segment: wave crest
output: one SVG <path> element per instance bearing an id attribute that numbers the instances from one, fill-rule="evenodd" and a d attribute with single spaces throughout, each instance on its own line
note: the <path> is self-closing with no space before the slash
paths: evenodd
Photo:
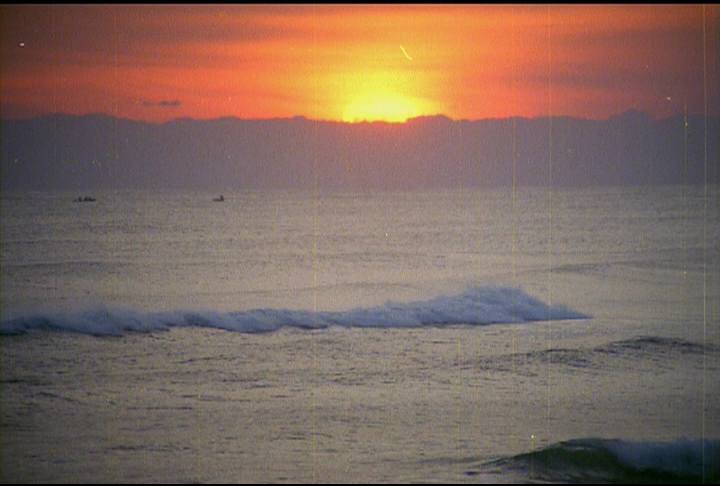
<path id="1" fill-rule="evenodd" d="M 471 287 L 463 293 L 414 302 L 389 302 L 380 306 L 332 312 L 284 309 L 258 309 L 228 312 L 210 311 L 174 311 L 147 313 L 102 307 L 73 313 L 46 313 L 18 317 L 0 322 L 0 335 L 22 334 L 31 331 L 65 331 L 96 335 L 121 335 L 127 332 L 148 332 L 164 330 L 175 327 L 206 327 L 246 333 L 274 331 L 282 327 L 294 327 L 306 329 L 322 329 L 333 325 L 349 327 L 410 327 L 456 325 L 481 325 L 551 320 L 582 319 L 588 316 L 561 305 L 551 306 L 515 288 L 497 287 Z"/>
<path id="2" fill-rule="evenodd" d="M 571 440 L 555 444 L 539 450 L 493 461 L 485 466 L 527 475 L 530 480 L 569 483 L 613 483 L 617 484 L 638 483 L 717 483 L 720 478 L 720 439 L 680 439 L 669 442 L 636 442 L 613 439 L 589 438 Z"/>

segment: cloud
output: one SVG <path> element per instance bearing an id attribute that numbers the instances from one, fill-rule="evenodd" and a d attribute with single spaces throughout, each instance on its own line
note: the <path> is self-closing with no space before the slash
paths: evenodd
<path id="1" fill-rule="evenodd" d="M 177 107 L 181 105 L 180 100 L 162 100 L 157 102 L 145 100 L 139 100 L 139 104 L 143 107 Z"/>
<path id="2" fill-rule="evenodd" d="M 159 106 L 166 107 L 176 107 L 181 105 L 179 104 L 181 104 L 179 100 L 170 100 L 172 101 L 162 100 L 164 101 L 160 101 L 157 105 Z"/>

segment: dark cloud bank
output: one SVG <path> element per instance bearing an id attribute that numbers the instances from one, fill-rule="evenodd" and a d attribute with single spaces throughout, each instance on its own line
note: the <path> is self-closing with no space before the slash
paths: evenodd
<path id="1" fill-rule="evenodd" d="M 720 151 L 720 117 L 674 117 L 655 121 L 645 113 L 632 111 L 601 121 L 562 117 L 525 119 L 521 118 L 455 121 L 442 117 L 417 118 L 404 124 L 372 123 L 351 124 L 308 120 L 304 118 L 257 120 L 226 118 L 211 120 L 180 119 L 157 125 L 100 115 L 73 116 L 59 114 L 24 120 L 2 120 L 0 127 L 0 175 L 2 190 L 181 189 L 213 190 L 246 189 L 390 190 L 458 187 L 533 186 L 573 187 L 621 185 L 718 182 Z"/>

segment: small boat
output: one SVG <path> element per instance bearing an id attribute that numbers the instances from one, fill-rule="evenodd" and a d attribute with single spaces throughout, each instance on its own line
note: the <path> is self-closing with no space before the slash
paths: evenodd
<path id="1" fill-rule="evenodd" d="M 223 195 L 221 195 L 217 198 L 214 198 L 213 201 L 218 202 L 224 202 L 224 198 Z"/>
<path id="2" fill-rule="evenodd" d="M 86 197 L 79 197 L 73 201 L 77 202 L 95 202 L 96 200 L 96 199 L 89 196 L 84 196 Z"/>

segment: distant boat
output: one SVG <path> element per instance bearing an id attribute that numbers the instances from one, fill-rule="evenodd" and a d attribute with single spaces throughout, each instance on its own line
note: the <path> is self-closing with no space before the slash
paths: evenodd
<path id="1" fill-rule="evenodd" d="M 77 202 L 95 202 L 96 200 L 96 199 L 89 196 L 84 196 L 86 197 L 79 197 L 73 201 Z"/>
<path id="2" fill-rule="evenodd" d="M 222 196 L 221 194 L 218 198 L 214 198 L 213 201 L 219 202 L 223 202 L 224 200 L 223 194 Z"/>

